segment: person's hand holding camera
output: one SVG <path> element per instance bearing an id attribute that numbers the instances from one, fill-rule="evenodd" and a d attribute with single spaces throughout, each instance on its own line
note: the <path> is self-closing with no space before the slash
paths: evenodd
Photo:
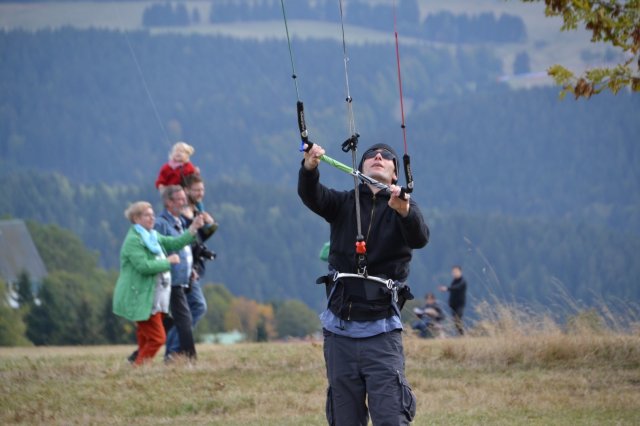
<path id="1" fill-rule="evenodd" d="M 197 233 L 197 230 L 203 227 L 205 223 L 205 219 L 202 214 L 196 216 L 191 224 L 188 229 L 191 234 L 194 235 Z"/>

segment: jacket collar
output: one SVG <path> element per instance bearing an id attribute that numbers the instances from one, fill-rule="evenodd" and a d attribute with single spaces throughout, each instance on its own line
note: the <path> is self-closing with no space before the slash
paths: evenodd
<path id="1" fill-rule="evenodd" d="M 184 227 L 185 223 L 184 224 L 184 220 L 181 215 L 177 218 L 174 216 L 165 208 L 162 212 L 160 216 L 162 217 L 170 223 L 172 224 L 176 224 L 178 220 L 180 223 L 180 225 Z"/>
<path id="2" fill-rule="evenodd" d="M 361 195 L 366 195 L 367 197 L 371 197 L 373 196 L 373 192 L 367 184 L 361 183 L 359 186 L 360 191 Z M 376 198 L 377 197 L 389 198 L 390 196 L 388 192 L 386 191 L 380 191 L 376 194 Z"/>

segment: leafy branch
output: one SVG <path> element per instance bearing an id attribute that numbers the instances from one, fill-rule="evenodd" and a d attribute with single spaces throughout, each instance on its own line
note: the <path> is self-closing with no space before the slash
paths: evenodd
<path id="1" fill-rule="evenodd" d="M 612 0 L 544 0 L 546 6 L 545 11 L 545 16 L 560 16 L 563 20 L 562 31 L 576 30 L 579 25 L 584 25 L 585 29 L 591 32 L 591 43 L 604 42 L 620 49 L 625 53 L 624 61 L 612 67 L 602 67 L 589 69 L 579 76 L 561 65 L 553 65 L 548 69 L 548 73 L 558 84 L 563 86 L 562 97 L 568 93 L 573 93 L 577 99 L 581 97 L 588 98 L 607 89 L 614 93 L 624 88 L 629 88 L 635 92 L 640 91 L 640 0 L 632 0 L 624 2 Z M 525 2 L 538 2 L 542 0 L 521 0 Z"/>

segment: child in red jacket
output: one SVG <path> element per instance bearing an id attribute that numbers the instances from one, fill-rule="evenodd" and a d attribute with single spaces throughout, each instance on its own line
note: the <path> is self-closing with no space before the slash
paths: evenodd
<path id="1" fill-rule="evenodd" d="M 170 185 L 182 185 L 186 176 L 193 174 L 200 174 L 199 168 L 194 166 L 190 161 L 190 157 L 194 154 L 195 150 L 192 146 L 184 142 L 178 142 L 173 146 L 169 156 L 169 161 L 162 166 L 159 172 L 155 185 L 158 190 L 162 191 L 163 188 Z"/>

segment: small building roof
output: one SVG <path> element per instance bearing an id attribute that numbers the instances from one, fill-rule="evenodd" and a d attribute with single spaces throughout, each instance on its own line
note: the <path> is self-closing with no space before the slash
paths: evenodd
<path id="1" fill-rule="evenodd" d="M 2 220 L 0 223 L 0 277 L 8 283 L 17 281 L 21 272 L 27 272 L 32 283 L 41 283 L 47 274 L 46 268 L 42 260 L 27 228 L 23 220 Z"/>

